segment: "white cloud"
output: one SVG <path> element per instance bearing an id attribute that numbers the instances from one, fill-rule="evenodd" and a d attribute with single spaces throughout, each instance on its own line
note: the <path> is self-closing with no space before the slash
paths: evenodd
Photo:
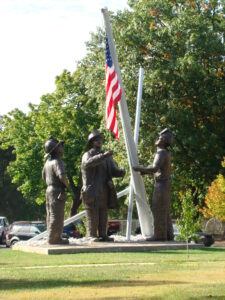
<path id="1" fill-rule="evenodd" d="M 76 61 L 85 56 L 85 43 L 89 38 L 90 31 L 95 31 L 96 26 L 102 26 L 103 24 L 100 8 L 107 6 L 112 11 L 126 7 L 126 0 L 120 0 L 107 1 L 101 0 L 8 0 L 6 1 L 0 1 L 0 35 L 1 39 L 0 56 L 1 107 L 0 114 L 4 114 L 15 108 L 18 108 L 24 111 L 28 111 L 27 102 L 35 103 L 39 103 L 39 97 L 45 93 L 54 92 L 54 82 L 55 76 L 60 74 L 64 68 L 74 72 L 76 65 Z"/>

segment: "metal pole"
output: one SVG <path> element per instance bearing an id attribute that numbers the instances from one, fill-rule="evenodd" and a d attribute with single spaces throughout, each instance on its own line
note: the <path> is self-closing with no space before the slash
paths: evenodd
<path id="1" fill-rule="evenodd" d="M 134 140 L 137 148 L 139 135 L 140 121 L 141 108 L 142 96 L 143 83 L 144 73 L 144 69 L 141 67 L 139 71 L 139 80 L 138 91 L 137 100 L 136 117 L 135 123 Z"/>
<path id="2" fill-rule="evenodd" d="M 141 111 L 142 93 L 143 81 L 144 73 L 144 69 L 141 67 L 139 70 L 139 78 L 138 91 L 137 98 L 136 117 L 135 123 L 134 140 L 135 143 L 137 149 L 138 147 L 139 128 L 140 126 L 140 115 Z M 130 190 L 128 206 L 127 229 L 126 227 L 126 238 L 129 242 L 130 240 L 132 224 L 132 220 L 133 204 L 134 191 L 132 181 L 130 181 Z"/>
<path id="3" fill-rule="evenodd" d="M 125 143 L 127 151 L 128 159 L 134 191 L 136 198 L 137 207 L 141 229 L 143 237 L 147 238 L 153 235 L 154 231 L 153 222 L 153 217 L 149 205 L 147 201 L 147 197 L 144 185 L 143 180 L 139 172 L 134 172 L 132 167 L 139 164 L 136 147 L 134 141 L 128 109 L 125 96 L 125 93 L 121 77 L 120 68 L 119 70 L 118 60 L 113 40 L 113 37 L 107 8 L 103 9 L 102 10 L 105 24 L 105 28 L 108 39 L 111 56 L 114 64 L 115 70 L 117 74 L 120 84 L 122 91 L 122 98 L 118 105 L 119 107 L 121 120 L 122 124 Z"/>

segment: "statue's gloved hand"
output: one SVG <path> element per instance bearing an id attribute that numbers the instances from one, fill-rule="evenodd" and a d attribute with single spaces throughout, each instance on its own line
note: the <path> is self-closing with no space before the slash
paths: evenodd
<path id="1" fill-rule="evenodd" d="M 108 151 L 104 153 L 104 157 L 107 157 L 105 158 L 112 156 L 113 155 L 113 151 L 111 150 L 109 151 Z"/>
<path id="2" fill-rule="evenodd" d="M 109 180 L 108 182 L 108 186 L 111 190 L 114 186 L 114 184 L 112 180 Z"/>
<path id="3" fill-rule="evenodd" d="M 133 166 L 133 170 L 136 171 L 141 171 L 142 167 L 140 166 Z"/>
<path id="4" fill-rule="evenodd" d="M 134 165 L 133 170 L 139 172 L 143 175 L 144 173 L 144 167 L 140 166 L 135 166 Z"/>

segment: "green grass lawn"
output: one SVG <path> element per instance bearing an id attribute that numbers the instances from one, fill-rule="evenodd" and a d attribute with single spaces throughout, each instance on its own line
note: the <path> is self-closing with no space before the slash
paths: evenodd
<path id="1" fill-rule="evenodd" d="M 52 255 L 48 256 L 14 251 L 0 251 L 0 299 L 104 299 L 202 299 L 225 299 L 225 248 L 205 248 L 201 250 L 190 250 L 190 257 L 188 261 L 185 250 L 154 251 L 141 253 L 96 253 L 61 255 Z"/>

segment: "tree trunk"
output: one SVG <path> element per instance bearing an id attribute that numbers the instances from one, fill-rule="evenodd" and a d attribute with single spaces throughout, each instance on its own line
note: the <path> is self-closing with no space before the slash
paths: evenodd
<path id="1" fill-rule="evenodd" d="M 71 176 L 68 175 L 68 179 L 71 187 L 72 193 L 72 201 L 73 199 L 72 205 L 70 211 L 70 217 L 75 216 L 73 215 L 77 214 L 77 211 L 82 201 L 81 202 L 80 195 L 80 191 L 81 189 L 78 185 L 78 187 L 74 185 L 73 181 Z"/>
<path id="2" fill-rule="evenodd" d="M 186 245 L 187 255 L 187 259 L 189 259 L 189 242 L 187 237 L 186 241 Z"/>

